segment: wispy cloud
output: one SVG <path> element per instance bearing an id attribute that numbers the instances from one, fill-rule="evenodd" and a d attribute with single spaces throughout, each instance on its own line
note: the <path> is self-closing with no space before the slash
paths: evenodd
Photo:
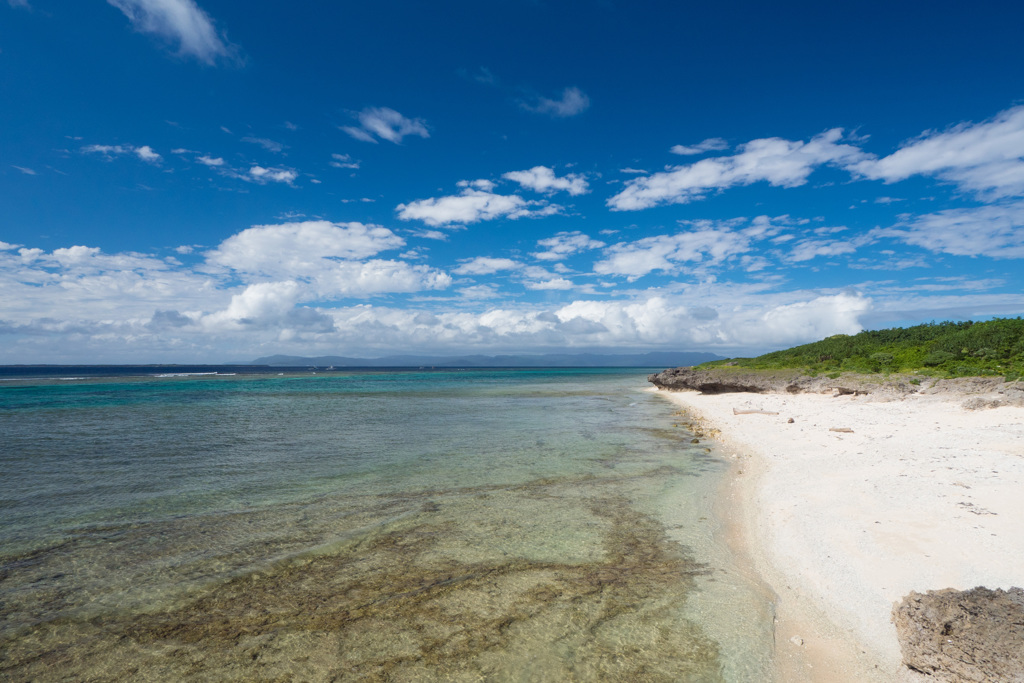
<path id="1" fill-rule="evenodd" d="M 126 145 L 109 145 L 93 144 L 81 147 L 81 152 L 89 154 L 99 154 L 109 160 L 117 156 L 128 154 L 133 154 L 138 158 L 143 161 L 154 164 L 159 164 L 162 160 L 162 156 L 154 151 L 149 145 L 138 146 Z"/>
<path id="2" fill-rule="evenodd" d="M 908 217 L 899 224 L 891 228 L 874 231 L 876 235 L 896 238 L 906 243 L 933 251 L 963 256 L 984 256 L 995 259 L 1015 259 L 1024 258 L 1024 202 L 1018 201 L 1013 203 L 946 210 L 919 216 Z"/>
<path id="3" fill-rule="evenodd" d="M 21 172 L 22 174 L 35 176 L 37 173 L 36 171 L 30 168 L 14 165 L 12 163 L 11 167 Z"/>
<path id="4" fill-rule="evenodd" d="M 462 275 L 487 275 L 506 270 L 515 270 L 521 267 L 521 264 L 511 259 L 505 258 L 478 257 L 464 260 L 453 272 Z"/>
<path id="5" fill-rule="evenodd" d="M 391 108 L 367 108 L 356 114 L 360 127 L 346 126 L 340 128 L 355 139 L 366 142 L 377 143 L 379 138 L 399 145 L 404 137 L 412 135 L 426 138 L 430 138 L 426 123 L 421 119 L 409 119 Z"/>
<path id="6" fill-rule="evenodd" d="M 881 179 L 888 183 L 896 182 L 917 174 L 932 175 L 990 199 L 1024 194 L 1024 105 L 1001 112 L 990 120 L 980 123 L 962 123 L 944 132 L 926 132 L 887 157 L 860 159 L 849 166 L 852 171 L 868 179 Z"/>
<path id="7" fill-rule="evenodd" d="M 154 35 L 169 43 L 178 45 L 178 55 L 194 58 L 212 66 L 219 60 L 237 61 L 237 48 L 225 40 L 217 31 L 210 17 L 192 0 L 107 0 L 109 4 L 122 11 L 137 31 Z"/>
<path id="8" fill-rule="evenodd" d="M 841 143 L 843 135 L 842 129 L 831 129 L 805 142 L 774 138 L 756 139 L 739 146 L 736 155 L 707 158 L 691 164 L 627 181 L 625 189 L 608 200 L 607 205 L 614 210 L 638 210 L 665 204 L 681 204 L 701 199 L 709 192 L 734 186 L 765 182 L 774 186 L 791 187 L 803 185 L 812 171 L 824 164 L 830 163 L 848 166 L 866 157 L 858 147 Z"/>
<path id="9" fill-rule="evenodd" d="M 563 90 L 560 98 L 556 99 L 537 97 L 530 101 L 521 102 L 522 108 L 532 112 L 546 114 L 556 118 L 566 118 L 578 115 L 590 107 L 590 99 L 584 92 L 577 87 L 568 87 Z"/>
<path id="10" fill-rule="evenodd" d="M 244 142 L 258 145 L 269 151 L 276 153 L 282 152 L 288 146 L 270 139 L 247 136 L 240 139 Z"/>
<path id="11" fill-rule="evenodd" d="M 728 149 L 728 144 L 726 140 L 722 138 L 709 138 L 693 146 L 676 145 L 670 148 L 670 152 L 677 155 L 695 155 L 710 151 L 719 151 Z"/>
<path id="12" fill-rule="evenodd" d="M 360 161 L 352 159 L 351 155 L 334 153 L 331 156 L 330 166 L 337 168 L 352 169 L 360 169 Z"/>
<path id="13" fill-rule="evenodd" d="M 593 239 L 579 231 L 559 232 L 552 237 L 539 240 L 536 244 L 544 250 L 531 254 L 535 259 L 550 261 L 559 261 L 579 252 L 604 247 L 605 243 Z"/>

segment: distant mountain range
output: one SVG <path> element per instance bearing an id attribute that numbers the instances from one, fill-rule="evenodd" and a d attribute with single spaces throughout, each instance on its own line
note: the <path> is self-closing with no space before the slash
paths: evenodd
<path id="1" fill-rule="evenodd" d="M 398 355 L 379 358 L 355 358 L 336 356 L 307 357 L 278 355 L 264 357 L 238 365 L 265 365 L 283 367 L 429 367 L 659 367 L 689 366 L 724 358 L 715 354 L 696 352 L 650 352 L 639 354 L 594 354 L 590 353 L 566 354 L 516 355 L 419 356 L 413 355 Z"/>

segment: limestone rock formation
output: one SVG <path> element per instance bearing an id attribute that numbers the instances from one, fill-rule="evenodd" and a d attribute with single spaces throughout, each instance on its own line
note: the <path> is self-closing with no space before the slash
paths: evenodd
<path id="1" fill-rule="evenodd" d="M 894 605 L 892 615 L 896 627 L 905 665 L 933 677 L 935 681 L 945 683 L 1024 683 L 1024 590 L 1015 587 L 1007 591 L 978 587 L 965 591 L 950 589 L 920 593 L 912 592 Z"/>
<path id="2" fill-rule="evenodd" d="M 690 367 L 668 369 L 648 376 L 648 380 L 657 387 L 669 390 L 695 390 L 709 394 L 740 392 L 755 393 L 836 393 L 840 395 L 853 394 L 879 394 L 897 397 L 916 392 L 920 387 L 910 384 L 908 378 L 897 376 L 886 378 L 875 376 L 846 373 L 837 378 L 822 376 L 813 377 L 803 374 L 798 370 L 747 370 L 729 367 L 702 369 Z"/>

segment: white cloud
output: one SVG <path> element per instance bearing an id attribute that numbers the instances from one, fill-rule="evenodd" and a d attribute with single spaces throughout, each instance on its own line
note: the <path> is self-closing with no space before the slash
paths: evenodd
<path id="1" fill-rule="evenodd" d="M 751 251 L 751 237 L 747 232 L 734 230 L 728 227 L 697 224 L 695 229 L 671 235 L 652 236 L 632 242 L 618 243 L 605 249 L 605 258 L 594 264 L 594 269 L 598 274 L 624 276 L 633 281 L 655 270 L 677 272 L 683 264 L 694 264 L 717 265 L 729 258 Z"/>
<path id="2" fill-rule="evenodd" d="M 962 123 L 944 132 L 926 132 L 894 153 L 882 158 L 863 159 L 849 164 L 850 170 L 870 179 L 881 179 L 888 183 L 896 182 L 918 174 L 933 175 L 987 198 L 1005 197 L 1024 194 L 1024 105 L 1001 112 L 991 120 L 980 123 Z"/>
<path id="3" fill-rule="evenodd" d="M 277 182 L 290 184 L 298 177 L 298 173 L 292 169 L 265 167 L 255 165 L 250 168 L 248 173 L 252 180 L 262 184 L 268 182 Z"/>
<path id="4" fill-rule="evenodd" d="M 526 216 L 536 216 L 551 215 L 560 211 L 561 206 L 534 201 L 528 201 L 516 195 L 501 195 L 486 191 L 467 188 L 458 195 L 420 200 L 398 205 L 396 209 L 401 220 L 420 220 L 431 226 L 437 227 L 454 223 L 469 223 L 500 218 L 514 219 Z"/>
<path id="5" fill-rule="evenodd" d="M 210 167 L 220 167 L 224 166 L 225 162 L 223 158 L 219 157 L 214 158 L 206 155 L 203 155 L 198 157 L 197 161 L 200 163 Z"/>
<path id="6" fill-rule="evenodd" d="M 722 138 L 709 138 L 693 146 L 676 145 L 670 148 L 670 152 L 677 155 L 694 155 L 703 153 L 709 151 L 719 151 L 728 149 L 728 144 L 726 140 Z"/>
<path id="7" fill-rule="evenodd" d="M 303 273 L 319 271 L 330 265 L 323 262 L 333 259 L 358 260 L 404 246 L 406 241 L 384 227 L 359 223 L 333 223 L 326 221 L 308 221 L 271 225 L 257 225 L 236 234 L 223 241 L 219 246 L 206 254 L 207 262 L 248 274 L 284 279 L 301 277 Z"/>
<path id="8" fill-rule="evenodd" d="M 247 280 L 295 281 L 303 285 L 305 296 L 316 299 L 328 299 L 447 288 L 452 281 L 449 275 L 425 266 L 412 266 L 402 261 L 376 259 L 367 261 L 360 260 L 387 250 L 397 249 L 405 245 L 404 240 L 386 228 L 358 223 L 332 223 L 325 221 L 307 221 L 298 223 L 255 226 L 234 235 L 206 254 L 207 264 L 215 272 L 219 269 L 229 269 Z"/>
<path id="9" fill-rule="evenodd" d="M 555 261 L 563 259 L 582 251 L 604 247 L 605 243 L 593 239 L 579 231 L 560 232 L 550 238 L 542 239 L 537 242 L 538 247 L 543 247 L 543 251 L 533 253 L 532 256 L 540 260 Z"/>
<path id="10" fill-rule="evenodd" d="M 521 106 L 529 111 L 546 114 L 558 118 L 565 118 L 577 115 L 589 108 L 590 102 L 589 97 L 577 87 L 568 87 L 563 90 L 560 99 L 537 98 L 535 102 L 523 102 Z"/>
<path id="11" fill-rule="evenodd" d="M 142 33 L 153 34 L 169 42 L 178 44 L 178 53 L 183 56 L 190 56 L 213 66 L 219 59 L 235 60 L 236 49 L 218 34 L 209 16 L 192 0 L 108 0 L 108 3 L 122 11 L 129 19 L 134 29 Z"/>
<path id="12" fill-rule="evenodd" d="M 153 151 L 151 147 L 147 145 L 134 148 L 134 152 L 140 159 L 149 163 L 160 163 L 162 159 L 161 155 Z"/>
<path id="13" fill-rule="evenodd" d="M 352 159 L 350 155 L 340 154 L 335 153 L 331 155 L 332 159 L 329 163 L 329 165 L 336 168 L 355 169 L 360 169 L 360 162 Z"/>
<path id="14" fill-rule="evenodd" d="M 487 179 L 478 179 L 473 181 L 463 180 L 457 182 L 457 186 L 461 188 L 471 188 L 487 192 L 491 192 L 496 188 L 496 184 L 492 181 Z"/>
<path id="15" fill-rule="evenodd" d="M 287 146 L 270 139 L 247 136 L 240 139 L 243 140 L 241 141 L 258 145 L 269 151 L 276 153 L 282 152 Z"/>
<path id="16" fill-rule="evenodd" d="M 21 172 L 22 174 L 35 176 L 37 173 L 36 171 L 30 168 L 23 167 L 15 165 L 11 165 L 11 167 Z"/>
<path id="17" fill-rule="evenodd" d="M 826 241 L 804 240 L 797 243 L 787 251 L 787 256 L 790 261 L 797 262 L 807 261 L 822 256 L 833 256 L 854 253 L 860 245 L 852 241 Z"/>
<path id="18" fill-rule="evenodd" d="M 1024 258 L 1024 201 L 1008 204 L 999 204 L 973 208 L 951 209 L 909 218 L 895 227 L 876 231 L 878 235 L 897 238 L 906 243 L 933 251 L 964 256 L 984 256 L 995 259 L 1011 259 Z"/>
<path id="19" fill-rule="evenodd" d="M 771 138 L 753 140 L 738 147 L 737 154 L 730 156 L 707 158 L 690 165 L 675 167 L 667 171 L 629 180 L 622 191 L 608 200 L 606 204 L 614 210 L 634 210 L 648 208 L 663 204 L 686 203 L 701 199 L 709 192 L 739 185 L 747 185 L 763 181 L 775 186 L 792 187 L 803 185 L 814 169 L 826 163 L 849 165 L 864 158 L 864 153 L 857 147 L 841 143 L 842 129 L 831 129 L 805 142 Z"/>
<path id="20" fill-rule="evenodd" d="M 8 4 L 13 8 L 29 8 L 30 6 L 28 0 L 8 0 Z"/>
<path id="21" fill-rule="evenodd" d="M 503 174 L 503 178 L 519 183 L 522 187 L 544 193 L 548 193 L 559 190 L 563 190 L 574 196 L 585 194 L 588 190 L 587 182 L 583 176 L 571 173 L 561 177 L 556 177 L 553 169 L 542 166 L 537 166 L 527 170 L 510 172 Z"/>
<path id="22" fill-rule="evenodd" d="M 448 233 L 437 230 L 421 229 L 423 230 L 414 230 L 409 233 L 416 237 L 441 241 L 448 241 L 449 237 Z"/>
<path id="23" fill-rule="evenodd" d="M 511 259 L 503 258 L 476 257 L 476 258 L 466 260 L 459 266 L 453 270 L 454 273 L 462 275 L 486 275 L 495 273 L 504 270 L 514 270 L 520 267 L 519 263 Z"/>
<path id="24" fill-rule="evenodd" d="M 117 156 L 128 154 L 133 154 L 141 160 L 150 163 L 159 164 L 162 160 L 162 156 L 154 151 L 150 146 L 146 145 L 136 147 L 131 145 L 108 145 L 92 144 L 81 147 L 81 152 L 89 154 L 98 154 L 103 156 L 109 160 Z"/>
<path id="25" fill-rule="evenodd" d="M 729 283 L 712 279 L 620 294 L 614 301 L 577 297 L 566 304 L 486 304 L 496 293 L 492 284 L 467 287 L 432 307 L 426 298 L 414 304 L 317 306 L 341 296 L 361 296 L 450 286 L 450 278 L 436 270 L 383 259 L 359 260 L 394 241 L 387 231 L 373 235 L 374 227 L 326 224 L 329 229 L 280 226 L 281 234 L 251 232 L 214 249 L 242 271 L 208 261 L 204 271 L 145 254 L 106 254 L 94 247 L 78 245 L 51 251 L 0 243 L 0 329 L 4 334 L 0 362 L 218 362 L 278 353 L 372 356 L 417 349 L 425 353 L 493 353 L 577 349 L 707 349 L 735 355 L 791 346 L 839 333 L 856 333 L 869 319 L 879 326 L 901 320 L 924 320 L 1024 312 L 1024 293 L 992 291 L 998 281 L 942 280 L 863 283 L 856 291 L 820 290 L 775 291 L 770 283 Z M 541 269 L 523 270 L 524 287 L 570 288 L 572 282 Z M 279 264 L 272 257 L 285 245 Z M 317 250 L 340 256 L 318 257 Z"/>
<path id="26" fill-rule="evenodd" d="M 429 132 L 424 121 L 420 119 L 409 119 L 391 108 L 368 108 L 361 111 L 357 116 L 361 127 L 348 126 L 340 128 L 356 140 L 376 143 L 378 138 L 389 141 L 396 144 L 400 144 L 403 138 L 410 135 L 429 138 Z"/>
<path id="27" fill-rule="evenodd" d="M 527 289 L 536 290 L 567 290 L 575 288 L 575 284 L 569 280 L 551 273 L 542 267 L 534 266 L 529 266 L 524 269 L 523 273 L 524 277 L 523 284 Z"/>
<path id="28" fill-rule="evenodd" d="M 241 293 L 233 295 L 227 308 L 203 317 L 202 322 L 206 327 L 216 328 L 226 325 L 272 324 L 281 320 L 294 308 L 301 294 L 301 289 L 298 283 L 290 281 L 251 284 L 247 286 Z"/>

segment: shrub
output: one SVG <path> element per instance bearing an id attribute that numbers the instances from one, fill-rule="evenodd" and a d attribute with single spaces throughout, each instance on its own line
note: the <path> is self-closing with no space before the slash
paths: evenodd
<path id="1" fill-rule="evenodd" d="M 952 360 L 956 359 L 956 355 L 946 351 L 933 351 L 922 360 L 924 366 L 935 367 Z"/>

